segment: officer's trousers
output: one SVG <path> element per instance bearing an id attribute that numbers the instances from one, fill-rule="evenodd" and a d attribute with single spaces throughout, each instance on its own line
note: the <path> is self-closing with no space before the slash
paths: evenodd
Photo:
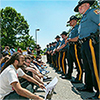
<path id="1" fill-rule="evenodd" d="M 56 54 L 53 54 L 53 65 L 55 69 L 56 67 Z"/>
<path id="2" fill-rule="evenodd" d="M 57 66 L 57 70 L 60 71 L 60 52 L 57 52 L 56 55 Z"/>
<path id="3" fill-rule="evenodd" d="M 49 54 L 47 52 L 46 56 L 47 54 L 47 62 L 49 62 Z"/>
<path id="4" fill-rule="evenodd" d="M 68 74 L 70 77 L 73 71 L 73 63 L 74 61 L 78 72 L 78 73 L 76 77 L 76 79 L 81 81 L 82 79 L 83 72 L 83 68 L 82 65 L 83 67 L 81 60 L 81 56 L 79 47 L 75 44 L 70 46 L 69 45 L 68 54 L 67 52 L 68 58 L 67 57 L 68 63 L 68 68 L 69 66 L 68 70 Z"/>
<path id="5" fill-rule="evenodd" d="M 49 55 L 49 64 L 51 64 L 52 63 L 51 58 L 51 52 Z"/>
<path id="6" fill-rule="evenodd" d="M 65 73 L 66 75 L 66 61 L 65 60 L 66 52 L 64 51 L 65 52 L 61 52 L 60 55 L 60 65 L 62 69 L 64 75 Z"/>
<path id="7" fill-rule="evenodd" d="M 100 85 L 99 72 L 99 43 L 95 44 L 93 44 L 91 39 L 90 39 L 86 41 L 82 44 L 81 50 L 83 59 L 83 63 L 85 67 L 85 83 L 87 87 L 92 88 L 94 87 L 92 86 L 94 86 L 98 93 L 99 96 L 100 89 Z"/>

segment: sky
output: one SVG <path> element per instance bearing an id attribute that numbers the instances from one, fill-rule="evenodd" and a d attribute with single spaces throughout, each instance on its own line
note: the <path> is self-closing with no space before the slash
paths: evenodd
<path id="1" fill-rule="evenodd" d="M 0 8 L 11 7 L 13 7 L 19 14 L 20 12 L 23 17 L 24 15 L 24 17 L 27 22 L 29 26 L 30 31 L 29 32 L 30 35 L 34 37 L 35 40 L 35 31 L 36 29 L 40 29 L 40 31 L 37 31 L 37 43 L 42 47 L 40 48 L 44 49 L 48 43 L 53 42 L 55 41 L 55 37 L 58 35 L 59 35 L 64 31 L 68 31 L 70 27 L 66 27 L 67 21 L 69 20 L 70 16 L 77 14 L 77 13 L 74 12 L 74 9 L 77 4 L 79 0 L 1 0 L 0 3 Z"/>

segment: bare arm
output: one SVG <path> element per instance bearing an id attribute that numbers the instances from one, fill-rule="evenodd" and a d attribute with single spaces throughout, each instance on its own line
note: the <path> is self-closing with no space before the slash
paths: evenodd
<path id="1" fill-rule="evenodd" d="M 100 23 L 97 25 L 100 26 Z"/>
<path id="2" fill-rule="evenodd" d="M 45 89 L 45 86 L 41 84 L 38 83 L 40 82 L 38 82 L 34 79 L 28 75 L 26 74 L 21 77 L 24 78 L 29 81 L 35 84 L 37 84 L 40 88 Z"/>
<path id="3" fill-rule="evenodd" d="M 36 75 L 40 78 L 43 77 L 41 74 L 32 68 L 30 67 L 26 67 L 25 69 L 29 71 L 30 71 Z"/>
<path id="4" fill-rule="evenodd" d="M 33 73 L 33 78 L 39 82 L 40 83 L 44 85 L 43 81 L 41 81 L 41 79 L 34 74 Z"/>
<path id="5" fill-rule="evenodd" d="M 64 44 L 60 47 L 57 49 L 59 50 L 65 47 L 68 42 L 66 39 L 65 43 L 66 44 Z"/>
<path id="6" fill-rule="evenodd" d="M 35 95 L 29 91 L 21 87 L 19 82 L 15 82 L 11 83 L 12 86 L 16 92 L 18 94 L 24 97 L 36 100 L 44 100 L 42 98 L 36 95 Z"/>
<path id="7" fill-rule="evenodd" d="M 76 38 L 69 39 L 69 41 L 74 42 L 76 42 L 78 39 L 78 37 L 74 37 Z"/>
<path id="8" fill-rule="evenodd" d="M 40 66 L 42 65 L 40 64 L 36 61 L 33 60 L 33 63 L 35 63 Z"/>

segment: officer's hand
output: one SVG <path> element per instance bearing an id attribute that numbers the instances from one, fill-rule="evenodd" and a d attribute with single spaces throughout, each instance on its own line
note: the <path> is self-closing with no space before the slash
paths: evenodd
<path id="1" fill-rule="evenodd" d="M 57 52 L 59 52 L 59 49 L 57 49 Z"/>

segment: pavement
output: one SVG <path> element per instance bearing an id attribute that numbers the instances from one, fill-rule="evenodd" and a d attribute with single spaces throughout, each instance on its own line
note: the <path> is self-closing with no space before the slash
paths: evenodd
<path id="1" fill-rule="evenodd" d="M 49 64 L 46 64 L 48 68 L 46 69 L 51 72 L 47 75 L 53 78 L 52 79 L 55 77 L 59 78 L 58 79 L 58 82 L 54 90 L 54 93 L 52 97 L 52 100 L 86 100 L 87 97 L 90 97 L 94 95 L 96 93 L 92 92 L 94 93 L 84 92 L 80 92 L 75 88 L 78 87 L 85 85 L 81 83 L 75 84 L 73 84 L 69 81 L 71 80 L 63 79 L 59 76 L 61 76 L 61 74 L 56 73 L 54 69 L 52 67 L 51 68 Z M 44 99 L 45 95 L 44 89 L 43 91 L 40 87 L 35 94 L 41 96 L 39 97 L 43 97 Z M 76 77 L 77 72 L 75 68 L 73 71 L 73 72 L 72 76 L 75 77 Z M 42 56 L 42 61 L 46 63 L 46 56 Z M 83 73 L 83 77 L 84 79 L 84 75 Z M 67 64 L 66 67 L 68 68 Z M 48 80 L 47 82 L 49 82 Z"/>

